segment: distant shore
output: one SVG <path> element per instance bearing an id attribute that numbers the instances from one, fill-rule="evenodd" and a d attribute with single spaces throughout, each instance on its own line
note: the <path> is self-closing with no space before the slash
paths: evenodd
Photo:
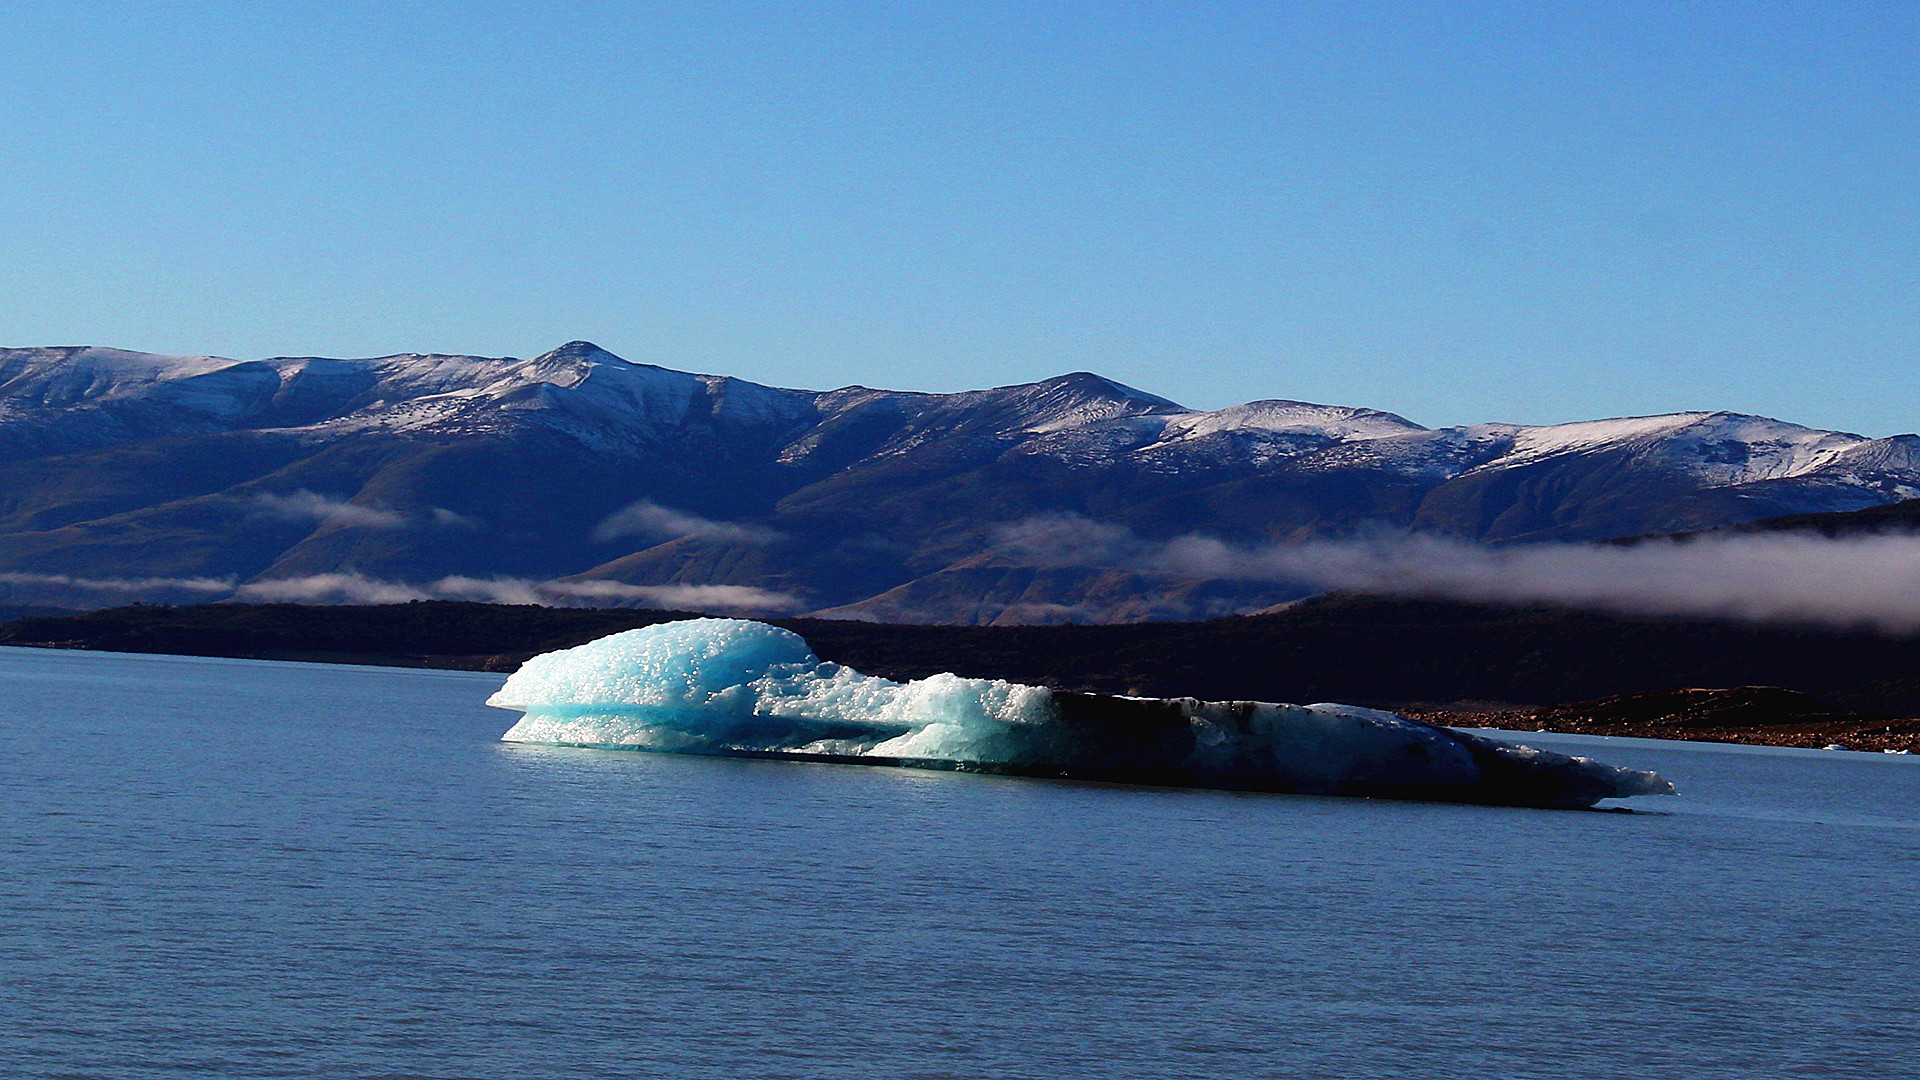
<path id="1" fill-rule="evenodd" d="M 1920 638 L 1828 630 L 1627 618 L 1549 609 L 1331 595 L 1272 614 L 1198 622 L 1046 627 L 900 626 L 814 619 L 769 619 L 805 636 L 819 656 L 888 678 L 909 679 L 947 671 L 1092 693 L 1294 702 L 1337 701 L 1386 708 L 1449 726 L 1793 746 L 1919 751 Z M 453 602 L 363 606 L 243 605 L 135 606 L 60 617 L 31 617 L 0 624 L 0 645 L 509 672 L 531 656 L 640 626 L 697 616 L 681 611 L 557 608 Z"/>
<path id="2" fill-rule="evenodd" d="M 1550 710 L 1525 709 L 1480 711 L 1454 708 L 1402 708 L 1404 714 L 1449 727 L 1480 728 L 1679 741 L 1745 744 L 1819 749 L 1836 744 L 1848 750 L 1920 753 L 1920 721 L 1856 716 L 1827 719 L 1782 719 L 1760 724 L 1742 725 L 1709 719 L 1697 724 L 1677 723 L 1665 718 L 1634 722 L 1613 721 L 1582 712 L 1596 703 L 1576 703 Z M 1766 690 L 1775 688 L 1741 687 L 1719 692 Z"/>

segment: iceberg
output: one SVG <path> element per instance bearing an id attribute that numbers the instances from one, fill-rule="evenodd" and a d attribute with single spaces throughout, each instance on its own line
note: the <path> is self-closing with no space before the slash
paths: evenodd
<path id="1" fill-rule="evenodd" d="M 700 618 L 630 630 L 529 659 L 487 703 L 525 714 L 503 737 L 505 741 L 581 747 L 838 762 L 1112 782 L 1550 807 L 1590 807 L 1601 800 L 1673 793 L 1673 786 L 1655 774 L 1607 766 L 1594 760 L 1506 743 L 1377 710 L 1334 704 L 1298 705 L 1106 696 L 947 674 L 900 683 L 817 658 L 800 634 L 753 620 Z"/>

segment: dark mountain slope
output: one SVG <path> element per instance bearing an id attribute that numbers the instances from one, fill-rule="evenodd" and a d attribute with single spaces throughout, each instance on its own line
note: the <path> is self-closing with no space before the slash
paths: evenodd
<path id="1" fill-rule="evenodd" d="M 1005 536 L 1037 519 L 1070 515 L 1152 540 L 1194 535 L 1247 544 L 1413 528 L 1494 543 L 1599 539 L 1730 526 L 1782 514 L 1863 508 L 1920 495 L 1920 439 L 1872 439 L 1728 413 L 1690 413 L 1541 427 L 1495 424 L 1433 430 L 1376 410 L 1272 400 L 1201 412 L 1082 371 L 1025 385 L 941 395 L 852 388 L 821 392 L 783 389 L 626 361 L 582 341 L 529 360 L 416 354 L 366 359 L 164 357 L 95 348 L 0 349 L 0 575 L 0 602 L 92 606 L 130 598 L 177 599 L 178 588 L 141 582 L 175 577 L 295 596 L 347 577 L 414 594 L 445 595 L 444 578 L 501 579 L 503 588 L 638 598 L 696 587 L 801 611 L 924 621 L 1168 618 L 1258 609 L 1301 593 L 1287 584 L 1206 580 L 1129 565 L 1059 566 L 1035 562 Z"/>

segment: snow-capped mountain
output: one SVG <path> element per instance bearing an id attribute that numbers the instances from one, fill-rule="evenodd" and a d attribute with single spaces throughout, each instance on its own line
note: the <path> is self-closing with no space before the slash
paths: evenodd
<path id="1" fill-rule="evenodd" d="M 627 361 L 581 341 L 532 359 L 409 354 L 371 359 L 166 357 L 101 348 L 0 349 L 0 582 L 15 599 L 94 604 L 136 598 L 455 594 L 837 612 L 852 616 L 986 621 L 1062 617 L 1153 617 L 1239 611 L 1297 594 L 1282 584 L 1232 584 L 1095 559 L 1035 558 L 1033 522 L 1068 521 L 1151 540 L 1193 534 L 1248 544 L 1408 527 L 1493 542 L 1593 539 L 1724 526 L 1781 514 L 1853 509 L 1920 495 L 1920 437 L 1868 438 L 1731 413 L 1689 413 L 1532 427 L 1497 423 L 1434 430 L 1378 410 L 1274 400 L 1204 412 L 1083 372 L 1017 386 L 941 395 L 867 389 L 791 390 Z"/>

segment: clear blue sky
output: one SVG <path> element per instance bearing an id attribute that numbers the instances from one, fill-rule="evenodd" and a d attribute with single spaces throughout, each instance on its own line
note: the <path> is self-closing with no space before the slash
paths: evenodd
<path id="1" fill-rule="evenodd" d="M 1879 435 L 1920 428 L 1920 4 L 1874 3 L 775 4 L 202 3 L 9 3 L 0 21 L 0 344 L 105 344 L 170 353 L 370 355 L 417 349 L 526 356 L 583 337 L 630 358 L 788 385 L 962 389 L 1087 368 L 1199 407 L 1284 396 L 1393 409 L 1429 425 L 1491 419 L 1533 422 L 1720 406 Z"/>

